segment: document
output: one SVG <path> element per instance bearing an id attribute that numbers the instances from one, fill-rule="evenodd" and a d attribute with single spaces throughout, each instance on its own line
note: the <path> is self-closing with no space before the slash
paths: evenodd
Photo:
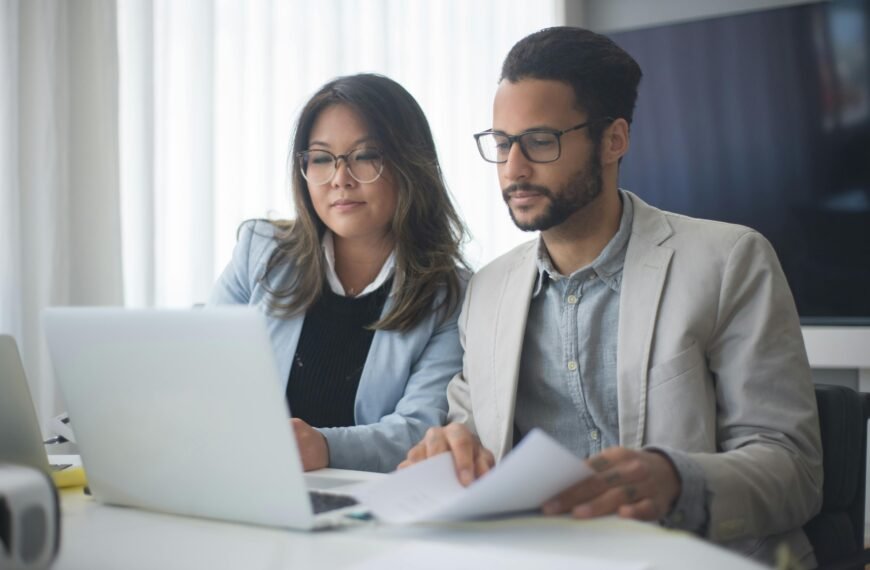
<path id="1" fill-rule="evenodd" d="M 560 445 L 543 431 L 536 429 L 528 433 L 519 445 L 489 472 L 467 487 L 463 487 L 456 477 L 452 456 L 447 452 L 374 481 L 356 486 L 348 492 L 382 521 L 395 524 L 435 521 L 456 521 L 537 509 L 546 501 L 573 484 L 593 474 L 593 470 L 582 460 Z"/>
<path id="2" fill-rule="evenodd" d="M 498 568 L 502 570 L 527 570 L 537 568 L 545 568 L 549 570 L 649 570 L 650 566 L 646 563 L 603 560 L 581 556 L 568 556 L 542 552 L 533 552 L 510 548 L 498 548 L 483 546 L 470 547 L 440 544 L 421 544 L 402 547 L 353 566 L 351 570 L 382 570 L 386 568 L 413 568 L 417 570 L 479 570 L 489 568 Z"/>

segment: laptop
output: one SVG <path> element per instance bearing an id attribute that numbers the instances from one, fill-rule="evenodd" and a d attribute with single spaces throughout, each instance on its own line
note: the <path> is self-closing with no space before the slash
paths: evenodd
<path id="1" fill-rule="evenodd" d="M 91 492 L 104 503 L 170 513 L 303 530 L 334 526 L 364 517 L 357 506 L 316 514 L 299 456 L 269 338 L 265 317 L 251 306 L 224 306 L 189 310 L 97 308 L 49 308 L 44 313 L 45 330 L 56 377 L 66 402 Z M 333 478 L 318 473 L 316 487 L 337 487 L 361 481 L 345 476 Z M 354 502 L 334 491 L 325 495 L 336 499 L 331 507 Z"/>
<path id="2" fill-rule="evenodd" d="M 54 472 L 69 467 L 49 465 L 38 420 L 28 386 L 24 370 L 14 337 L 0 334 L 0 568 L 48 568 L 57 555 L 61 537 L 61 518 L 58 494 L 51 476 Z"/>
<path id="3" fill-rule="evenodd" d="M 0 462 L 6 462 L 33 467 L 50 476 L 51 471 L 43 443 L 40 427 L 31 397 L 25 373 L 14 337 L 3 334 L 0 338 L 0 435 Z"/>

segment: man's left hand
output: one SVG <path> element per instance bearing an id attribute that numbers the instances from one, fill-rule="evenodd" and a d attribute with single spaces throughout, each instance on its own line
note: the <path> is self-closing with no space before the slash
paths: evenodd
<path id="1" fill-rule="evenodd" d="M 612 447 L 586 460 L 596 473 L 564 491 L 543 505 L 544 514 L 557 514 L 569 512 L 576 518 L 589 518 L 613 514 L 626 518 L 645 520 L 660 520 L 668 514 L 681 491 L 680 479 L 671 461 L 662 453 Z"/>

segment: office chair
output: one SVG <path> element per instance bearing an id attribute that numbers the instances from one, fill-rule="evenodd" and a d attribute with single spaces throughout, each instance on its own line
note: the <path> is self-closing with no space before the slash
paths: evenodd
<path id="1" fill-rule="evenodd" d="M 870 563 L 870 551 L 864 548 L 864 514 L 867 434 L 867 419 L 870 414 L 870 394 L 861 394 L 847 387 L 821 384 L 815 387 L 820 422 L 823 456 L 824 481 L 822 510 L 803 527 L 814 549 L 819 568 L 833 570 L 847 570 L 863 568 L 865 563 Z"/>

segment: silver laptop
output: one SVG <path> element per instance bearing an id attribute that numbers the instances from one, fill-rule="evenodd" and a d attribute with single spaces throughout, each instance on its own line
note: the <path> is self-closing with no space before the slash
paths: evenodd
<path id="1" fill-rule="evenodd" d="M 253 308 L 238 306 L 187 310 L 131 310 L 108 308 L 54 308 L 44 311 L 45 329 L 55 374 L 65 398 L 91 491 L 102 502 L 179 514 L 298 529 L 314 529 L 346 522 L 347 507 L 316 516 L 300 461 L 268 335 L 265 318 Z M 354 483 L 353 479 L 318 476 L 319 486 Z"/>
<path id="2" fill-rule="evenodd" d="M 0 435 L 0 462 L 7 462 L 34 467 L 49 475 L 50 470 L 37 417 L 16 343 L 14 337 L 7 335 L 0 335 Z"/>

